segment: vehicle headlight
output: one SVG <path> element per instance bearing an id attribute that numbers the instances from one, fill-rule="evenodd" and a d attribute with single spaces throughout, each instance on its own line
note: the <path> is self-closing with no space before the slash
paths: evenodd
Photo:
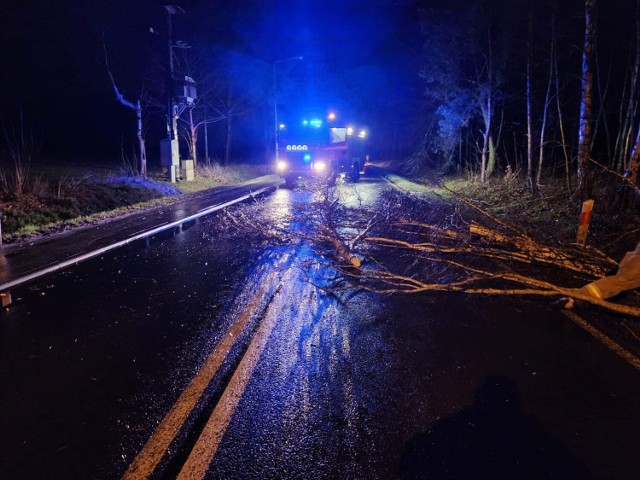
<path id="1" fill-rule="evenodd" d="M 313 169 L 320 172 L 325 171 L 327 166 L 325 162 L 321 161 L 318 161 L 313 164 Z"/>
<path id="2" fill-rule="evenodd" d="M 276 168 L 278 172 L 281 172 L 286 170 L 287 168 L 287 164 L 286 162 L 282 160 L 278 160 L 276 164 Z"/>

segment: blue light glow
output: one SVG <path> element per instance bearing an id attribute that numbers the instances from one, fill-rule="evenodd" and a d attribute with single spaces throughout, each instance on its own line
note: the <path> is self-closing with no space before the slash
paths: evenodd
<path id="1" fill-rule="evenodd" d="M 305 120 L 302 121 L 302 125 L 304 126 L 308 126 L 309 125 L 309 121 L 305 119 Z"/>
<path id="2" fill-rule="evenodd" d="M 320 128 L 321 127 L 323 122 L 322 121 L 321 119 L 313 119 L 309 122 L 310 124 L 310 125 L 316 128 Z"/>
<path id="3" fill-rule="evenodd" d="M 311 155 L 309 154 L 305 154 L 303 158 L 307 162 L 311 161 Z"/>

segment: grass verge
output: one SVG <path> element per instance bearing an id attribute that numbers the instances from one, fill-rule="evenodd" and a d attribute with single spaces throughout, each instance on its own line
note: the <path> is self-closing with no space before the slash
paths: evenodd
<path id="1" fill-rule="evenodd" d="M 501 179 L 494 179 L 484 183 L 474 180 L 467 180 L 460 178 L 452 178 L 441 181 L 435 189 L 445 197 L 452 196 L 451 191 L 473 201 L 476 205 L 504 222 L 517 227 L 539 241 L 549 243 L 570 243 L 575 241 L 582 203 L 569 195 L 562 180 L 547 179 L 536 195 L 520 181 L 505 181 Z M 634 204 L 622 207 L 616 200 L 618 185 L 601 181 L 595 189 L 595 203 L 587 239 L 588 243 L 614 256 L 618 256 L 633 248 L 640 239 L 640 202 L 636 199 Z M 428 183 L 429 179 L 422 179 L 423 183 Z"/>
<path id="2" fill-rule="evenodd" d="M 28 193 L 18 196 L 6 195 L 0 198 L 0 210 L 2 217 L 2 240 L 8 243 L 96 222 L 128 213 L 174 202 L 186 195 L 192 195 L 218 186 L 236 183 L 270 173 L 265 165 L 233 165 L 225 168 L 217 164 L 197 169 L 195 181 L 171 184 L 160 170 L 151 172 L 148 178 L 113 175 L 109 176 L 87 174 L 86 170 L 79 176 L 72 175 L 67 167 L 58 171 L 50 170 L 46 176 L 39 176 L 32 179 Z"/>

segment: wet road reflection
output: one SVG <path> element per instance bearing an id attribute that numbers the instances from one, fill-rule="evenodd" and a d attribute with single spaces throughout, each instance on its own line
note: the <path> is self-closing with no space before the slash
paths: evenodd
<path id="1" fill-rule="evenodd" d="M 280 189 L 268 198 L 198 223 L 176 236 L 152 243 L 150 247 L 133 246 L 85 263 L 18 291 L 14 306 L 2 317 L 0 359 L 2 390 L 0 406 L 6 414 L 0 438 L 9 439 L 0 451 L 0 473 L 3 478 L 118 478 L 126 471 L 217 347 L 233 332 L 223 363 L 202 389 L 151 478 L 176 478 L 237 372 L 239 379 L 214 455 L 205 462 L 205 478 L 253 479 L 276 478 L 447 478 L 443 470 L 492 479 L 507 471 L 520 478 L 562 478 L 574 473 L 582 478 L 638 478 L 633 439 L 640 426 L 635 410 L 640 397 L 637 373 L 562 317 L 533 302 L 469 299 L 459 295 L 381 296 L 353 288 L 353 278 L 342 278 L 331 266 L 328 247 L 309 240 L 314 218 L 309 204 L 322 197 L 307 189 Z M 340 186 L 346 208 L 374 209 L 384 184 L 366 178 L 361 184 Z M 225 214 L 292 235 L 279 240 L 270 233 L 241 229 Z M 246 321 L 241 331 L 229 330 L 240 317 Z"/>

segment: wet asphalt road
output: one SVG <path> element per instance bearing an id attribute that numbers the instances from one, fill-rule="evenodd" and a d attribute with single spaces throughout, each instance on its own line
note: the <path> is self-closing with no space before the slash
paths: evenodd
<path id="1" fill-rule="evenodd" d="M 234 378 L 237 365 L 253 350 L 253 339 L 262 335 L 264 342 L 252 368 L 242 368 L 247 381 L 233 407 L 211 462 L 206 464 L 205 478 L 354 478 L 640 478 L 637 438 L 640 427 L 640 373 L 558 312 L 535 300 L 471 298 L 441 294 L 383 297 L 351 289 L 330 294 L 316 286 L 326 284 L 328 271 L 305 241 L 275 245 L 256 236 L 234 233 L 220 217 L 212 217 L 173 237 L 123 248 L 13 291 L 14 305 L 0 315 L 0 411 L 0 478 L 120 478 L 234 322 L 247 314 L 246 325 L 151 477 L 175 479 Z M 315 200 L 307 190 L 280 190 L 263 202 L 244 209 L 245 217 L 285 222 L 293 231 L 307 228 L 293 206 Z M 358 185 L 359 201 L 374 204 L 384 182 L 367 178 Z"/>

